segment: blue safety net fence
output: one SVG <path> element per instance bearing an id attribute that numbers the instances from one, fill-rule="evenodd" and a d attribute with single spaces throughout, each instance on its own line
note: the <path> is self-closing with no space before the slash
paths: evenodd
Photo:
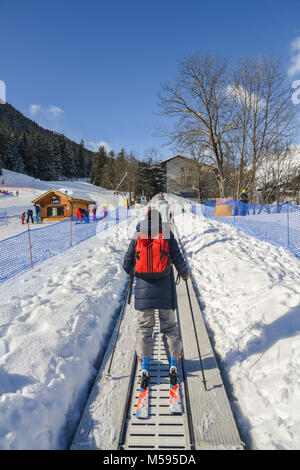
<path id="1" fill-rule="evenodd" d="M 5 224 L 6 224 L 7 220 L 7 211 L 1 211 L 0 209 L 0 225 Z"/>
<path id="2" fill-rule="evenodd" d="M 279 205 L 260 205 L 244 203 L 235 200 L 231 200 L 218 204 L 211 202 L 205 202 L 204 204 L 190 203 L 191 212 L 197 215 L 202 216 L 232 225 L 241 230 L 264 241 L 269 242 L 277 246 L 281 246 L 289 250 L 298 257 L 300 257 L 300 207 L 287 203 Z M 222 216 L 217 214 L 223 213 L 223 210 L 231 215 Z M 226 208 L 222 208 L 222 206 L 227 206 Z"/>
<path id="3" fill-rule="evenodd" d="M 35 224 L 30 226 L 30 230 L 27 229 L 20 234 L 0 241 L 0 282 L 3 282 L 25 271 L 50 258 L 66 251 L 84 241 L 127 220 L 129 213 L 127 208 L 120 207 L 116 209 L 108 212 L 108 216 L 104 219 L 99 217 L 95 223 L 91 217 L 87 219 L 78 220 L 74 217 L 49 225 L 37 228 Z"/>

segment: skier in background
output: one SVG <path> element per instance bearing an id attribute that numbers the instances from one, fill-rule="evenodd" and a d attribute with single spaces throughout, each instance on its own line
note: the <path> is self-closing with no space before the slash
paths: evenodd
<path id="1" fill-rule="evenodd" d="M 108 213 L 107 206 L 103 205 L 105 206 L 102 206 L 103 214 L 103 219 L 106 219 L 108 215 Z"/>
<path id="2" fill-rule="evenodd" d="M 169 221 L 170 215 L 169 217 L 170 212 L 169 205 L 167 201 L 162 193 L 159 193 L 158 196 L 157 210 L 160 212 L 162 218 L 162 222 L 164 223 L 168 223 Z"/>
<path id="3" fill-rule="evenodd" d="M 81 210 L 78 206 L 75 211 L 76 219 L 75 223 L 82 223 L 82 215 Z"/>
<path id="4" fill-rule="evenodd" d="M 34 224 L 33 215 L 33 211 L 32 209 L 28 209 L 27 212 L 27 218 L 26 223 L 29 224 L 30 219 L 33 225 Z"/>
<path id="5" fill-rule="evenodd" d="M 36 211 L 35 218 L 37 223 L 39 223 L 40 222 L 39 215 L 41 211 L 41 208 L 39 204 L 34 204 L 35 210 Z"/>
<path id="6" fill-rule="evenodd" d="M 167 225 L 162 223 L 161 214 L 155 209 L 149 208 L 144 220 L 137 225 L 135 234 L 124 257 L 123 267 L 127 274 L 136 275 L 135 298 L 135 306 L 138 323 L 137 329 L 136 352 L 142 371 L 142 379 L 148 378 L 153 346 L 153 330 L 155 323 L 155 309 L 159 310 L 160 327 L 170 367 L 175 367 L 177 372 L 177 361 L 182 354 L 182 345 L 175 316 L 176 301 L 174 276 L 170 267 L 173 262 L 181 277 L 185 280 L 189 278 L 189 270 L 178 246 L 177 241 Z M 167 256 L 168 265 L 166 270 L 157 277 L 157 272 L 153 277 L 149 276 L 149 265 L 153 267 L 161 256 L 153 254 L 155 249 L 152 242 L 161 232 L 166 251 L 159 250 Z M 144 263 L 144 274 L 136 273 L 137 261 L 139 266 Z M 148 249 L 149 244 L 151 244 L 151 260 L 142 252 Z M 164 237 L 164 233 L 168 230 L 169 238 Z"/>
<path id="7" fill-rule="evenodd" d="M 83 218 L 86 223 L 89 223 L 89 211 L 87 208 L 86 210 L 82 209 L 83 213 Z"/>
<path id="8" fill-rule="evenodd" d="M 92 207 L 93 218 L 93 222 L 96 222 L 97 220 L 96 215 L 97 211 L 97 207 L 95 203 Z"/>
<path id="9" fill-rule="evenodd" d="M 22 221 L 22 225 L 26 224 L 25 223 L 25 219 L 26 215 L 25 212 L 23 212 L 21 217 Z"/>
<path id="10" fill-rule="evenodd" d="M 242 189 L 242 191 L 239 197 L 239 201 L 243 203 L 241 204 L 240 205 L 240 213 L 243 217 L 244 216 L 247 214 L 247 205 L 246 205 L 248 202 L 248 196 L 245 189 Z"/>

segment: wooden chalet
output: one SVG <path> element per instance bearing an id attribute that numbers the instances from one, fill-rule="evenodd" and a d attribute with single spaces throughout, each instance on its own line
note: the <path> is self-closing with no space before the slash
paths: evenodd
<path id="1" fill-rule="evenodd" d="M 78 194 L 73 193 L 69 195 L 67 192 L 64 193 L 55 189 L 51 189 L 46 192 L 33 200 L 33 204 L 39 204 L 41 208 L 40 216 L 41 220 L 49 221 L 62 220 L 67 218 L 71 216 L 76 217 L 75 211 L 78 207 L 85 210 L 89 210 L 89 205 L 94 204 L 94 201 L 86 199 L 84 195 Z"/>

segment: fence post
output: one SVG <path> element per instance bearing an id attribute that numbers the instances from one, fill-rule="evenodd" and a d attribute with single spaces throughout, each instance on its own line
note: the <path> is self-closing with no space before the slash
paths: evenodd
<path id="1" fill-rule="evenodd" d="M 234 220 L 233 218 L 234 222 L 234 227 L 236 224 L 236 214 L 237 206 L 236 201 L 237 200 L 233 199 L 233 212 Z"/>
<path id="2" fill-rule="evenodd" d="M 287 203 L 287 238 L 288 250 L 290 247 L 290 238 L 289 223 L 289 203 Z"/>
<path id="3" fill-rule="evenodd" d="M 70 221 L 70 247 L 72 247 L 72 216 L 71 214 Z"/>
<path id="4" fill-rule="evenodd" d="M 31 241 L 30 230 L 30 226 L 28 222 L 28 231 L 29 245 L 30 255 L 31 263 L 31 267 L 33 270 L 33 265 L 32 250 Z"/>

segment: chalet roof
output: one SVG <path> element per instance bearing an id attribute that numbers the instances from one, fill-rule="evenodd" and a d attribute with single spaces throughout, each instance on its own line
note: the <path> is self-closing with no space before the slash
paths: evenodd
<path id="1" fill-rule="evenodd" d="M 176 156 L 171 157 L 161 162 L 163 164 L 168 162 L 176 158 L 180 158 L 186 160 L 191 160 L 188 158 L 180 155 L 176 155 Z"/>
<path id="2" fill-rule="evenodd" d="M 171 157 L 161 162 L 160 164 L 164 164 L 174 159 L 178 158 L 183 159 L 183 160 L 188 162 L 193 163 L 196 165 L 198 164 L 199 166 L 204 167 L 208 169 L 211 169 L 211 165 L 208 164 L 200 161 L 199 163 L 191 158 L 186 157 L 179 155 L 175 155 L 177 156 Z"/>
<path id="3" fill-rule="evenodd" d="M 51 189 L 36 198 L 31 202 L 36 203 L 37 203 L 45 198 L 48 194 L 52 193 L 59 196 L 63 196 L 66 199 L 74 201 L 79 201 L 86 202 L 92 204 L 96 203 L 95 202 L 95 201 L 88 199 L 85 194 L 80 193 L 76 193 L 68 194 L 55 189 Z"/>

